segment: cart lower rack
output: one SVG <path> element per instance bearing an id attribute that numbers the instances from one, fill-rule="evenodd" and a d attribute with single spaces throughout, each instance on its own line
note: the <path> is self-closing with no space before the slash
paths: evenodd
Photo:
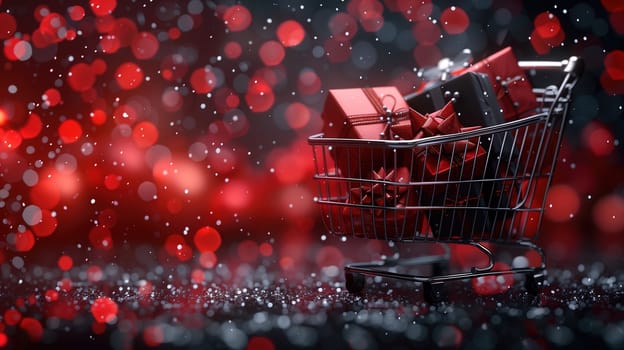
<path id="1" fill-rule="evenodd" d="M 308 141 L 313 150 L 318 196 L 314 199 L 320 207 L 324 224 L 329 234 L 384 240 L 391 242 L 424 242 L 471 245 L 481 251 L 490 262 L 485 266 L 475 266 L 467 271 L 450 273 L 446 270 L 450 254 L 447 248 L 444 254 L 388 259 L 380 261 L 345 265 L 346 288 L 356 294 L 364 288 L 366 276 L 380 276 L 422 283 L 425 299 L 434 303 L 442 298 L 441 284 L 447 281 L 492 275 L 517 273 L 525 275 L 525 288 L 530 293 L 539 294 L 546 266 L 544 253 L 535 243 L 541 226 L 547 194 L 553 174 L 574 86 L 582 73 L 582 61 L 575 56 L 563 61 L 520 61 L 519 65 L 526 70 L 535 86 L 544 86 L 534 90 L 540 106 L 539 113 L 520 119 L 470 131 L 413 140 L 379 140 L 326 138 L 321 134 L 311 136 Z M 495 257 L 488 244 L 509 246 L 533 250 L 542 258 L 537 266 L 516 267 L 502 270 L 495 268 Z M 334 162 L 333 152 L 339 151 L 354 162 L 364 165 L 367 157 L 381 157 L 383 166 L 379 169 L 361 169 L 356 173 L 342 174 Z M 426 176 L 422 164 L 440 165 L 442 151 L 450 155 L 458 171 L 455 175 Z M 431 264 L 431 274 L 399 273 L 394 267 Z M 491 146 L 496 138 L 504 147 L 495 151 Z M 475 148 L 467 144 L 484 145 Z"/>

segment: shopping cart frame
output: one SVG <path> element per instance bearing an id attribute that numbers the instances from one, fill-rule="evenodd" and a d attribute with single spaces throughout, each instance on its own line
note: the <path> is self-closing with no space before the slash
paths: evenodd
<path id="1" fill-rule="evenodd" d="M 534 243 L 541 227 L 546 198 L 551 182 L 568 115 L 568 107 L 572 100 L 572 90 L 582 74 L 584 66 L 582 59 L 573 56 L 563 61 L 518 61 L 519 65 L 532 77 L 542 71 L 554 71 L 563 76 L 560 84 L 533 88 L 542 107 L 538 113 L 516 120 L 461 133 L 435 136 L 414 140 L 386 140 L 325 138 L 322 133 L 310 136 L 308 142 L 312 146 L 315 165 L 315 179 L 318 183 L 319 196 L 314 201 L 325 209 L 323 221 L 329 234 L 346 235 L 343 221 L 331 213 L 332 209 L 353 210 L 367 209 L 389 211 L 387 207 L 375 204 L 345 203 L 345 198 L 328 197 L 331 185 L 337 182 L 359 183 L 363 182 L 371 184 L 375 181 L 350 174 L 346 176 L 328 171 L 330 167 L 328 154 L 332 149 L 342 147 L 355 147 L 359 149 L 400 150 L 433 147 L 468 139 L 494 137 L 491 135 L 514 135 L 514 142 L 518 136 L 518 130 L 525 130 L 524 138 L 530 133 L 539 140 L 531 142 L 531 151 L 536 155 L 535 160 L 525 160 L 528 165 L 521 177 L 511 177 L 510 181 L 514 187 L 520 179 L 528 183 L 527 187 L 537 186 L 535 176 L 542 176 L 545 183 L 544 192 L 539 203 L 530 209 L 539 217 L 535 233 L 529 237 L 523 235 L 528 226 L 526 221 L 512 233 L 510 229 L 501 229 L 502 234 L 495 236 L 468 237 L 446 236 L 416 233 L 411 237 L 400 233 L 399 237 L 388 235 L 389 227 L 385 222 L 380 230 L 366 233 L 363 237 L 387 240 L 396 253 L 380 261 L 349 263 L 344 267 L 346 289 L 353 293 L 359 293 L 365 288 L 366 276 L 376 276 L 422 283 L 425 300 L 435 302 L 445 299 L 443 284 L 448 281 L 504 274 L 525 274 L 524 287 L 529 294 L 536 295 L 540 292 L 546 270 L 546 259 L 544 251 Z M 534 251 L 540 256 L 540 263 L 533 266 L 512 267 L 508 269 L 495 269 L 495 254 L 484 243 L 510 246 Z M 463 244 L 473 246 L 487 257 L 487 266 L 474 266 L 468 271 L 447 273 L 450 257 L 449 244 Z M 401 258 L 394 242 L 420 242 L 439 243 L 445 249 L 443 254 Z M 463 207 L 459 209 L 469 211 L 488 211 L 488 215 L 510 215 L 514 217 L 523 210 L 523 205 L 534 202 L 535 189 L 525 188 L 526 197 L 503 211 L 502 208 Z M 431 265 L 431 274 L 397 273 L 396 266 Z M 415 186 L 436 184 L 448 187 L 453 181 L 435 180 L 429 183 L 416 181 L 409 184 Z M 438 205 L 423 206 L 418 203 L 420 210 L 446 210 Z M 479 179 L 480 183 L 499 180 Z M 550 159 L 546 159 L 545 152 L 551 152 Z"/>

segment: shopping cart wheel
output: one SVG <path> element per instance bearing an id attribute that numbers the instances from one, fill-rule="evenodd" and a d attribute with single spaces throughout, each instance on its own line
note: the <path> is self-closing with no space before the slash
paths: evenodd
<path id="1" fill-rule="evenodd" d="M 347 289 L 350 293 L 357 294 L 361 293 L 365 286 L 366 280 L 364 275 L 359 273 L 349 272 L 345 272 L 345 284 Z"/>
<path id="2" fill-rule="evenodd" d="M 541 291 L 542 285 L 543 287 L 544 275 L 542 274 L 537 274 L 527 273 L 526 276 L 524 284 L 526 290 L 529 294 L 534 295 L 538 295 Z"/>
<path id="3" fill-rule="evenodd" d="M 433 304 L 441 302 L 446 300 L 446 294 L 444 288 L 444 283 L 440 282 L 435 283 L 431 282 L 423 282 L 423 288 L 424 298 L 427 303 Z"/>

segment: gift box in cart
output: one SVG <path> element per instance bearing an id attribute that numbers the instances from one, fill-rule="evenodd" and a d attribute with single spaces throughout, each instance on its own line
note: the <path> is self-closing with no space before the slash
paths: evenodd
<path id="1" fill-rule="evenodd" d="M 413 139 L 372 139 L 328 137 L 321 133 L 308 137 L 313 153 L 318 194 L 315 200 L 321 210 L 321 216 L 328 233 L 396 242 L 415 243 L 422 242 L 470 245 L 482 252 L 489 262 L 484 266 L 474 266 L 468 271 L 450 272 L 441 267 L 449 264 L 449 252 L 440 255 L 393 258 L 380 261 L 349 264 L 345 266 L 346 287 L 350 292 L 358 293 L 363 290 L 367 276 L 379 276 L 421 283 L 426 301 L 434 302 L 440 299 L 444 282 L 469 278 L 505 274 L 524 274 L 527 292 L 539 294 L 546 267 L 544 251 L 535 244 L 541 224 L 548 190 L 554 171 L 573 89 L 582 72 L 582 61 L 575 56 L 563 61 L 520 61 L 519 65 L 527 72 L 527 78 L 542 82 L 541 74 L 551 80 L 546 87 L 533 87 L 538 112 L 530 116 L 493 125 L 469 129 L 453 133 Z M 535 251 L 541 258 L 541 262 L 533 266 L 513 267 L 501 270 L 491 249 L 490 245 L 502 245 Z M 380 158 L 375 163 L 385 165 L 383 169 L 373 167 L 352 172 L 346 177 L 336 167 L 332 150 L 349 148 L 354 164 L 362 164 L 356 155 L 376 153 Z M 437 155 L 439 162 L 443 148 L 452 150 L 454 166 L 460 169 L 461 176 L 436 177 L 424 176 L 426 164 L 419 155 Z M 509 157 L 502 157 L 495 152 L 480 153 L 477 148 L 468 148 L 469 143 L 480 145 L 491 139 L 510 138 L 514 148 Z M 471 187 L 482 187 L 487 183 L 501 186 L 485 186 L 510 192 L 488 203 L 471 196 Z M 428 274 L 396 272 L 396 266 L 428 264 L 434 266 Z M 488 167 L 515 170 L 495 172 L 501 176 L 488 176 L 489 172 L 477 168 L 476 158 Z M 444 191 L 445 202 L 433 200 L 428 188 Z M 465 156 L 470 152 L 476 152 L 472 158 Z M 413 156 L 397 158 L 396 154 Z M 479 217 L 487 217 L 486 225 Z M 444 228 L 432 232 L 431 227 Z"/>

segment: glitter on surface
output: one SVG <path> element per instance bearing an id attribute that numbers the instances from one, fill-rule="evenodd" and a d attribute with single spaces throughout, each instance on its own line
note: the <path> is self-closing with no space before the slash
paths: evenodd
<path id="1" fill-rule="evenodd" d="M 457 3 L 425 0 L 237 1 L 171 1 L 0 1 L 1 79 L 0 90 L 0 349 L 72 347 L 126 349 L 224 348 L 228 349 L 436 347 L 463 348 L 538 347 L 622 348 L 624 221 L 623 162 L 624 56 L 621 46 L 624 6 L 615 0 L 552 3 L 535 1 L 477 1 Z M 549 267 L 539 299 L 524 292 L 524 275 L 491 276 L 448 284 L 448 302 L 426 304 L 421 284 L 370 278 L 361 296 L 347 293 L 342 269 L 344 264 L 392 255 L 386 242 L 327 236 L 314 202 L 313 161 L 305 138 L 321 129 L 322 104 L 328 89 L 395 84 L 404 95 L 422 86 L 416 72 L 468 48 L 479 58 L 510 44 L 521 59 L 561 60 L 575 54 L 584 57 L 587 66 L 571 108 L 538 244 L 545 249 Z M 485 265 L 484 256 L 470 246 L 454 245 L 450 264 L 461 270 Z M 509 267 L 534 266 L 540 262 L 538 254 L 509 252 L 485 241 Z M 529 213 L 521 213 L 529 222 L 528 233 L 534 234 L 539 222 Z M 429 248 L 407 244 L 406 250 L 421 253 Z"/>

